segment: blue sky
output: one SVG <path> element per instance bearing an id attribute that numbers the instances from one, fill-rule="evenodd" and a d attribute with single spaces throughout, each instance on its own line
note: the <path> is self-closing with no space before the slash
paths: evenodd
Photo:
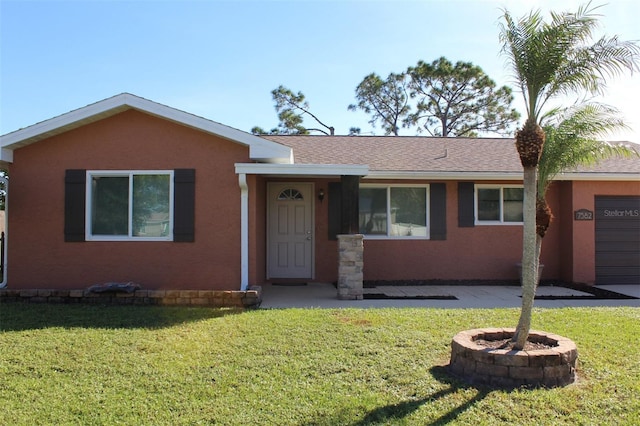
<path id="1" fill-rule="evenodd" d="M 315 115 L 344 135 L 354 125 L 366 133 L 384 134 L 379 128 L 370 128 L 366 114 L 347 111 L 347 105 L 355 102 L 354 89 L 371 71 L 385 77 L 391 72 L 400 72 L 422 60 L 430 62 L 443 55 L 451 61 L 469 61 L 479 66 L 500 85 L 511 84 L 510 70 L 505 66 L 498 39 L 501 8 L 506 8 L 516 17 L 533 9 L 574 11 L 584 2 L 556 0 L 491 1 L 487 0 L 361 1 L 212 1 L 90 0 L 60 1 L 0 0 L 0 134 L 5 134 L 126 91 L 248 132 L 255 124 L 270 130 L 278 123 L 270 91 L 281 84 L 304 93 Z M 603 101 L 619 108 L 634 130 L 611 137 L 640 143 L 640 75 L 613 80 Z M 622 39 L 640 40 L 640 4 L 635 0 L 611 0 L 600 9 L 603 34 L 618 34 Z M 517 92 L 515 106 L 523 112 L 520 96 Z"/>

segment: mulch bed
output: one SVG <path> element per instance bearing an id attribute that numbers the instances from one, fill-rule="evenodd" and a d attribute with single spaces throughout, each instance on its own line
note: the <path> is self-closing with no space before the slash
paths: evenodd
<path id="1" fill-rule="evenodd" d="M 581 299 L 598 300 L 607 300 L 636 299 L 638 298 L 628 295 L 622 294 L 608 290 L 582 284 L 568 283 L 561 282 L 552 284 L 558 287 L 563 287 L 591 294 L 593 296 L 584 296 L 580 295 L 572 296 L 536 296 L 536 299 L 545 300 L 556 300 L 560 299 L 577 300 Z"/>
<path id="2" fill-rule="evenodd" d="M 519 281 L 513 280 L 391 280 L 387 281 L 383 280 L 367 280 L 363 282 L 363 287 L 371 289 L 380 286 L 498 286 L 502 285 L 507 286 L 520 286 Z M 578 300 L 582 299 L 595 300 L 615 300 L 638 299 L 629 295 L 622 294 L 608 290 L 582 284 L 569 283 L 553 280 L 544 281 L 543 279 L 539 287 L 549 286 L 562 287 L 587 293 L 590 295 L 560 295 L 556 296 L 548 295 L 537 295 L 536 300 Z M 417 297 L 404 297 L 406 298 L 443 299 L 457 300 L 454 296 L 419 296 Z M 384 295 L 370 294 L 365 294 L 365 299 L 377 299 L 393 298 Z"/>
<path id="3" fill-rule="evenodd" d="M 363 281 L 363 288 L 374 288 L 380 286 L 449 286 L 474 286 L 519 285 L 519 282 L 514 280 L 428 280 L 413 279 L 409 280 L 367 280 Z"/>
<path id="4" fill-rule="evenodd" d="M 491 350 L 494 349 L 513 349 L 513 343 L 511 339 L 489 340 L 482 339 L 478 339 L 473 342 L 478 345 L 486 348 Z M 551 345 L 539 342 L 533 342 L 528 340 L 525 342 L 524 351 L 538 350 L 549 349 L 554 348 Z"/>

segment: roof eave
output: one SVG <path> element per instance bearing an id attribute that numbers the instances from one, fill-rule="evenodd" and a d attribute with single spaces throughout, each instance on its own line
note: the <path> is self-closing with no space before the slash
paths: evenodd
<path id="1" fill-rule="evenodd" d="M 132 108 L 127 104 L 111 105 L 114 98 L 110 98 L 95 104 L 90 105 L 52 118 L 13 132 L 0 137 L 0 146 L 4 150 L 13 150 L 68 131 L 103 119 L 127 110 Z"/>
<path id="2" fill-rule="evenodd" d="M 368 166 L 364 165 L 307 164 L 278 164 L 256 163 L 235 163 L 235 170 L 236 174 L 248 174 L 278 176 L 282 177 L 291 176 L 318 177 L 332 177 L 345 175 L 358 176 L 366 176 L 369 172 Z"/>
<path id="3" fill-rule="evenodd" d="M 640 174 L 636 173 L 604 172 L 572 172 L 570 173 L 562 173 L 557 175 L 553 180 L 558 181 L 640 181 Z"/>
<path id="4" fill-rule="evenodd" d="M 363 179 L 385 179 L 389 180 L 393 179 L 404 180 L 470 180 L 487 181 L 491 180 L 512 181 L 523 181 L 523 171 L 504 172 L 464 171 L 386 171 L 372 170 Z M 607 172 L 608 173 L 585 172 L 573 172 L 571 173 L 563 173 L 556 176 L 554 180 L 559 181 L 640 181 L 640 175 L 635 173 Z"/>
<path id="5" fill-rule="evenodd" d="M 473 171 L 469 172 L 463 171 L 453 171 L 449 172 L 445 171 L 371 171 L 364 179 L 384 179 L 419 180 L 496 180 L 519 181 L 523 179 L 523 172 L 491 172 Z"/>
<path id="6" fill-rule="evenodd" d="M 13 150 L 117 114 L 126 110 L 133 109 L 209 133 L 249 147 L 249 155 L 252 160 L 277 163 L 291 163 L 293 159 L 292 149 L 276 142 L 270 141 L 198 116 L 126 93 L 115 96 L 44 121 L 8 134 L 0 136 L 0 159 L 6 161 L 12 161 L 12 156 L 8 153 Z"/>

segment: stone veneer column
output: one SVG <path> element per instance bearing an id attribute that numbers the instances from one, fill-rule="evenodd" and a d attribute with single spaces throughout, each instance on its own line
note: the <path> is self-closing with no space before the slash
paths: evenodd
<path id="1" fill-rule="evenodd" d="M 347 300 L 359 300 L 363 299 L 363 268 L 364 264 L 363 255 L 363 234 L 350 234 L 348 235 L 338 235 L 338 260 L 339 260 L 337 289 L 338 293 L 338 299 Z"/>

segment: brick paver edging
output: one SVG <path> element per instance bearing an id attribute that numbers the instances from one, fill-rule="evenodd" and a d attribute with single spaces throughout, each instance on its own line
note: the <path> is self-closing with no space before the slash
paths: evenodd
<path id="1" fill-rule="evenodd" d="M 462 331 L 454 336 L 451 345 L 451 358 L 448 370 L 468 383 L 503 388 L 532 387 L 556 387 L 565 386 L 574 382 L 576 378 L 577 349 L 575 343 L 569 339 L 558 335 L 537 331 L 530 331 L 529 341 L 547 344 L 552 348 L 526 351 L 518 351 L 506 349 L 491 349 L 474 342 L 479 339 L 490 340 L 511 339 L 516 331 L 512 328 L 487 328 Z"/>
<path id="2" fill-rule="evenodd" d="M 262 299 L 262 291 L 260 286 L 254 286 L 245 291 L 197 290 L 137 290 L 131 293 L 121 292 L 109 292 L 97 293 L 86 290 L 34 289 L 0 289 L 0 303 L 16 302 L 39 303 L 85 303 L 123 305 L 164 305 L 225 307 L 258 308 Z"/>

